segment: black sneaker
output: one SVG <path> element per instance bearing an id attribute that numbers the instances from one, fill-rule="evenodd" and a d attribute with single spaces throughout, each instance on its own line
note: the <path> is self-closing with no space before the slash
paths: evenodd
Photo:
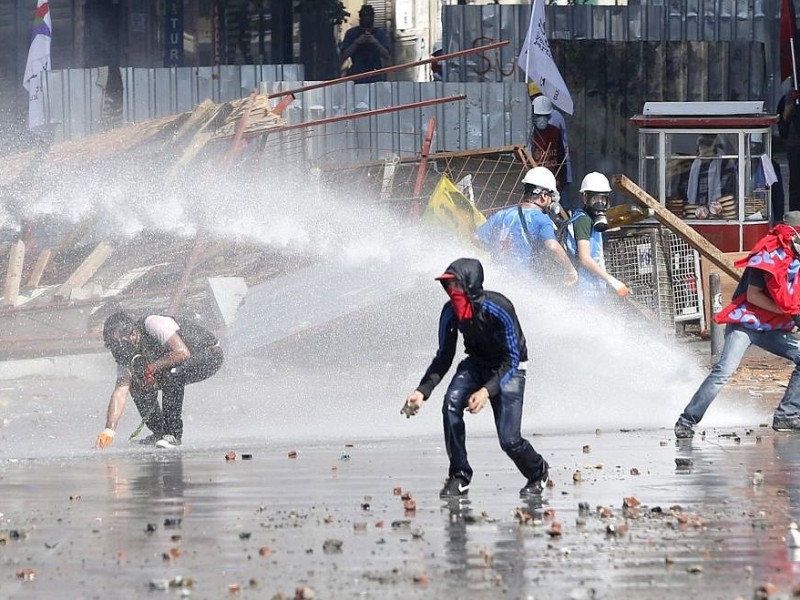
<path id="1" fill-rule="evenodd" d="M 800 416 L 782 417 L 775 416 L 773 419 L 772 428 L 776 431 L 787 432 L 800 431 Z"/>
<path id="2" fill-rule="evenodd" d="M 135 439 L 131 440 L 131 443 L 141 445 L 147 445 L 154 446 L 157 442 L 162 437 L 155 434 L 151 434 L 141 439 Z"/>
<path id="3" fill-rule="evenodd" d="M 683 418 L 679 418 L 674 427 L 674 431 L 676 438 L 681 439 L 689 439 L 693 438 L 694 434 L 693 425 L 684 419 Z"/>
<path id="4" fill-rule="evenodd" d="M 440 491 L 440 498 L 454 498 L 467 496 L 470 483 L 458 477 L 450 477 Z"/>
<path id="5" fill-rule="evenodd" d="M 545 464 L 545 469 L 543 474 L 538 478 L 528 481 L 524 487 L 520 489 L 520 498 L 540 497 L 542 494 L 549 478 L 549 465 Z"/>

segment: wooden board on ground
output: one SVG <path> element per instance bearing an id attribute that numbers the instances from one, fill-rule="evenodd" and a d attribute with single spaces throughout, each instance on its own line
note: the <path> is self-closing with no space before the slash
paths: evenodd
<path id="1" fill-rule="evenodd" d="M 25 243 L 20 240 L 11 246 L 11 250 L 9 254 L 9 259 L 4 289 L 4 306 L 16 306 L 18 298 L 25 254 Z"/>
<path id="2" fill-rule="evenodd" d="M 45 269 L 49 263 L 52 255 L 52 250 L 49 248 L 45 248 L 39 255 L 31 273 L 25 288 L 32 289 L 38 287 Z"/>
<path id="3" fill-rule="evenodd" d="M 112 254 L 113 249 L 109 244 L 102 242 L 96 246 L 92 252 L 83 262 L 57 290 L 55 293 L 55 297 L 67 298 L 73 288 L 79 288 L 86 284 L 89 280 L 108 258 Z"/>
<path id="4" fill-rule="evenodd" d="M 731 301 L 733 293 L 739 283 L 738 279 L 733 278 L 708 259 L 705 257 L 701 257 L 701 272 L 704 295 L 704 307 L 706 322 L 710 328 L 711 318 L 711 294 L 709 280 L 711 273 L 718 273 L 720 277 L 721 304 L 723 308 Z M 732 263 L 747 256 L 750 252 L 732 252 L 730 253 L 725 253 Z"/>

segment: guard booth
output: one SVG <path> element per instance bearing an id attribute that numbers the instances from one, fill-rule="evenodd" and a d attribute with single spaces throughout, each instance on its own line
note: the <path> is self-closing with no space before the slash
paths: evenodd
<path id="1" fill-rule="evenodd" d="M 768 184 L 775 176 L 771 160 L 771 140 L 770 129 L 777 121 L 777 115 L 764 112 L 762 100 L 741 102 L 646 102 L 642 114 L 631 117 L 630 121 L 639 130 L 639 186 L 724 252 L 739 252 L 748 250 L 769 230 L 771 214 L 771 195 Z"/>

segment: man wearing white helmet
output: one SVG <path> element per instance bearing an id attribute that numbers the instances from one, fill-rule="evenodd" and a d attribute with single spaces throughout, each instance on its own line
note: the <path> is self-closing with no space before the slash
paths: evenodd
<path id="1" fill-rule="evenodd" d="M 577 274 L 569 258 L 557 240 L 554 223 L 550 215 L 559 211 L 557 184 L 555 177 L 546 167 L 535 167 L 528 171 L 522 181 L 524 188 L 521 204 L 508 207 L 494 213 L 477 231 L 478 238 L 494 256 L 510 264 L 550 276 L 568 286 L 577 282 Z"/>
<path id="2" fill-rule="evenodd" d="M 563 230 L 563 243 L 568 253 L 576 265 L 579 276 L 579 287 L 587 296 L 602 296 L 609 285 L 620 296 L 626 296 L 629 292 L 628 287 L 608 273 L 605 268 L 602 233 L 608 226 L 606 215 L 609 205 L 611 189 L 608 179 L 600 172 L 591 172 L 585 176 L 581 183 L 580 192 L 582 207 L 575 210 Z"/>
<path id="3" fill-rule="evenodd" d="M 565 152 L 566 181 L 566 185 L 569 186 L 573 183 L 573 178 L 571 161 L 569 148 L 567 127 L 565 119 L 562 113 L 557 108 L 553 107 L 549 120 L 549 124 L 555 127 L 559 130 L 563 147 Z M 539 86 L 536 82 L 530 81 L 526 84 L 531 104 L 532 114 L 534 114 L 533 106 L 536 99 L 544 95 Z M 561 197 L 561 203 L 564 208 L 570 210 L 577 207 L 569 205 L 570 198 L 566 198 L 565 189 L 560 189 Z"/>
<path id="4" fill-rule="evenodd" d="M 557 181 L 558 190 L 561 191 L 567 184 L 566 150 L 562 138 L 561 131 L 550 122 L 553 111 L 552 100 L 542 95 L 535 98 L 532 103 L 533 117 L 533 125 L 530 137 L 530 149 L 533 160 L 536 165 L 546 167 L 554 174 Z"/>

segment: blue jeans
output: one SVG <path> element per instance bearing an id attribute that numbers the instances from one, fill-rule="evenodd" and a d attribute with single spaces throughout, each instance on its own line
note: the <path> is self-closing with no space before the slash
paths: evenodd
<path id="1" fill-rule="evenodd" d="M 738 367 L 746 351 L 751 344 L 758 346 L 771 353 L 785 358 L 794 363 L 795 367 L 790 378 L 785 394 L 773 413 L 775 417 L 787 418 L 800 416 L 800 340 L 788 332 L 780 331 L 755 331 L 736 325 L 728 324 L 725 329 L 723 350 L 717 363 L 712 367 L 711 371 L 695 393 L 681 415 L 682 419 L 693 425 L 699 423 L 710 405 Z"/>
<path id="2" fill-rule="evenodd" d="M 468 358 L 458 365 L 456 373 L 446 392 L 442 409 L 445 443 L 450 462 L 449 477 L 459 477 L 467 482 L 471 481 L 473 472 L 467 457 L 464 415 L 469 397 L 480 388 L 491 376 L 492 370 L 477 365 Z M 536 480 L 541 478 L 546 468 L 546 463 L 529 442 L 521 436 L 521 424 L 525 383 L 525 372 L 518 371 L 503 387 L 498 395 L 490 398 L 497 433 L 501 448 L 512 460 L 523 475 L 529 480 Z"/>

